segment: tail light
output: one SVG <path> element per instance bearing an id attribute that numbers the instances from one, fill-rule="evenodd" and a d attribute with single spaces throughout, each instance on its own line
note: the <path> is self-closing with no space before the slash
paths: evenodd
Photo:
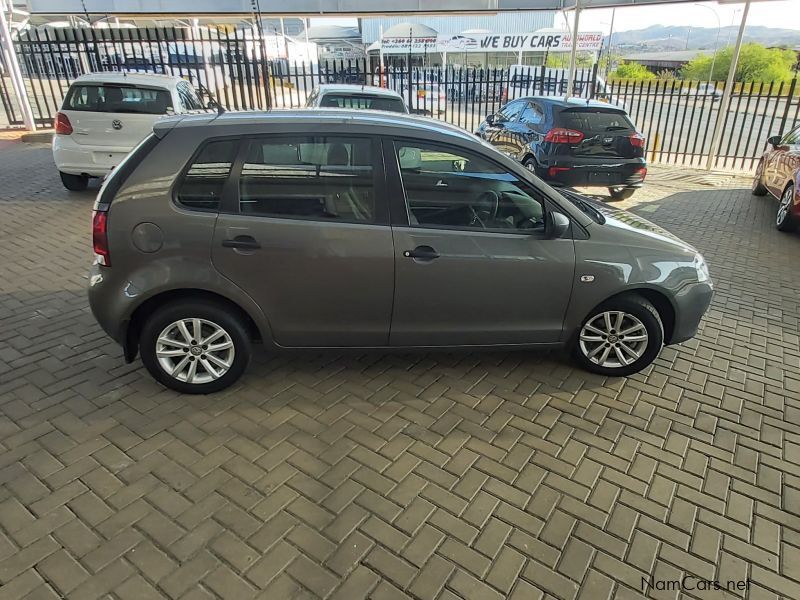
<path id="1" fill-rule="evenodd" d="M 69 119 L 67 115 L 61 112 L 58 112 L 55 118 L 54 125 L 56 135 L 57 134 L 65 135 L 69 135 L 73 133 L 73 128 Z"/>
<path id="2" fill-rule="evenodd" d="M 643 181 L 644 180 L 647 174 L 647 168 L 645 167 L 641 167 L 637 169 L 636 168 L 635 175 L 640 177 Z"/>
<path id="3" fill-rule="evenodd" d="M 559 144 L 579 144 L 584 138 L 584 134 L 579 131 L 563 128 L 552 128 L 545 136 L 544 141 Z"/>
<path id="4" fill-rule="evenodd" d="M 111 266 L 107 232 L 107 226 L 108 212 L 104 211 L 94 211 L 92 218 L 92 228 L 93 248 L 96 258 L 97 264 L 105 266 Z"/>
<path id="5" fill-rule="evenodd" d="M 645 137 L 639 133 L 635 133 L 627 137 L 630 141 L 631 146 L 638 148 L 645 148 Z"/>
<path id="6" fill-rule="evenodd" d="M 547 173 L 548 173 L 548 177 L 556 177 L 559 173 L 570 170 L 570 168 L 568 167 L 549 167 Z"/>

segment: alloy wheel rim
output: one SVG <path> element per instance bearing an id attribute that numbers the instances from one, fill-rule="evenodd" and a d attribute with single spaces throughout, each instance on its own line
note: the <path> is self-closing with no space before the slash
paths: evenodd
<path id="1" fill-rule="evenodd" d="M 198 385 L 217 380 L 230 370 L 235 356 L 235 349 L 233 341 L 227 331 L 217 324 L 209 320 L 197 318 L 186 318 L 174 322 L 166 326 L 159 335 L 156 342 L 156 357 L 161 368 L 169 375 L 178 381 Z"/>
<path id="2" fill-rule="evenodd" d="M 606 368 L 620 368 L 631 365 L 642 357 L 649 344 L 649 335 L 645 326 L 640 319 L 633 315 L 622 311 L 605 311 L 594 316 L 587 321 L 581 330 L 579 336 L 579 345 L 582 353 L 590 362 Z"/>
<path id="3" fill-rule="evenodd" d="M 781 225 L 784 221 L 788 214 L 791 201 L 792 188 L 788 188 L 782 197 L 780 202 L 778 211 L 776 219 L 776 224 Z"/>

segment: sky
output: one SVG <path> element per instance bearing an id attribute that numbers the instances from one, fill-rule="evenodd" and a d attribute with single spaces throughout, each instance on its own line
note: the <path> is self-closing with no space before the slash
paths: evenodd
<path id="1" fill-rule="evenodd" d="M 699 2 L 694 4 L 643 6 L 629 6 L 617 8 L 615 12 L 614 31 L 642 29 L 652 25 L 685 25 L 689 24 L 693 27 L 717 28 L 718 24 L 717 15 L 721 26 L 739 25 L 743 4 L 722 4 L 715 2 Z M 752 2 L 747 24 L 776 27 L 800 30 L 800 0 L 777 0 L 771 1 Z M 605 34 L 609 33 L 612 13 L 612 9 L 592 9 L 581 12 L 580 23 L 580 31 L 601 31 Z M 357 26 L 357 21 L 353 18 L 311 18 L 311 25 L 331 24 Z M 561 29 L 565 23 L 565 17 L 560 13 L 556 15 L 555 26 Z M 424 23 L 424 15 L 414 19 Z M 569 24 L 573 21 L 569 12 Z M 435 4 L 436 0 L 430 0 Z"/>

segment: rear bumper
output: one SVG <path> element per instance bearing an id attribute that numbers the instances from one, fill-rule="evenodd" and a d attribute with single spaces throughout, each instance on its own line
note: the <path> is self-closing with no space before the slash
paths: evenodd
<path id="1" fill-rule="evenodd" d="M 691 284 L 684 287 L 675 295 L 676 310 L 675 315 L 675 322 L 671 338 L 665 342 L 668 344 L 677 344 L 692 338 L 696 335 L 699 325 L 711 302 L 713 294 L 713 286 L 708 282 Z"/>
<path id="2" fill-rule="evenodd" d="M 54 135 L 52 145 L 53 156 L 57 169 L 64 173 L 76 175 L 87 175 L 93 177 L 105 177 L 133 148 L 112 146 L 95 146 L 78 144 L 68 135 Z"/>
<path id="3" fill-rule="evenodd" d="M 539 162 L 539 168 L 537 174 L 541 178 L 553 185 L 570 186 L 603 187 L 641 187 L 644 182 L 644 176 L 641 169 L 646 169 L 646 162 L 644 158 L 626 159 L 595 159 L 583 157 L 549 157 Z"/>

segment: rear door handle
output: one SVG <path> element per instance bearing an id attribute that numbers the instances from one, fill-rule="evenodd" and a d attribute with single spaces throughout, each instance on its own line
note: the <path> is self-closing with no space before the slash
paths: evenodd
<path id="1" fill-rule="evenodd" d="M 430 261 L 440 257 L 440 255 L 431 246 L 419 246 L 414 249 L 403 253 L 404 257 L 410 258 L 422 261 Z"/>
<path id="2" fill-rule="evenodd" d="M 254 237 L 247 235 L 239 235 L 231 239 L 222 240 L 222 246 L 230 248 L 249 250 L 262 248 L 260 244 Z"/>

